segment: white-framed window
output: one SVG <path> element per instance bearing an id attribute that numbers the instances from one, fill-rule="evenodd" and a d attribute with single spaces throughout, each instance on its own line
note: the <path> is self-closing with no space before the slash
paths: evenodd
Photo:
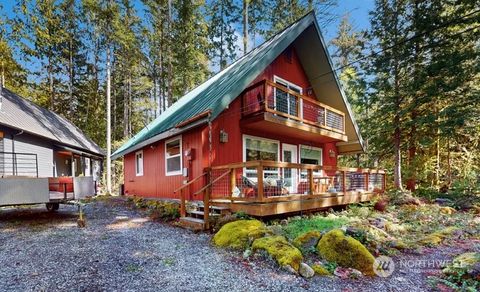
<path id="1" fill-rule="evenodd" d="M 182 173 L 182 138 L 183 137 L 179 136 L 166 141 L 165 144 L 165 168 L 166 176 L 181 175 Z"/>
<path id="2" fill-rule="evenodd" d="M 304 145 L 300 145 L 300 163 L 302 164 L 306 164 L 323 165 L 323 149 L 321 148 L 310 146 Z M 301 172 L 301 176 L 302 180 L 307 178 L 307 174 L 306 170 Z M 322 172 L 320 171 L 314 171 L 314 175 L 320 176 Z"/>
<path id="3" fill-rule="evenodd" d="M 294 116 L 301 116 L 302 106 L 302 100 L 278 88 L 274 88 L 274 100 L 275 110 Z M 299 86 L 293 83 L 274 75 L 274 83 L 278 84 L 286 88 L 299 94 L 302 94 L 303 89 Z M 297 112 L 297 104 L 300 101 L 300 105 L 298 107 L 300 109 L 300 113 Z"/>
<path id="4" fill-rule="evenodd" d="M 258 137 L 246 135 L 243 135 L 243 161 L 266 160 L 279 161 L 280 145 L 279 141 Z M 264 178 L 278 178 L 279 174 L 278 168 L 264 168 Z M 245 168 L 244 172 L 246 177 L 255 180 L 257 177 L 255 168 Z"/>
<path id="5" fill-rule="evenodd" d="M 137 151 L 135 154 L 135 168 L 136 176 L 143 176 L 144 170 L 144 160 L 143 151 Z"/>

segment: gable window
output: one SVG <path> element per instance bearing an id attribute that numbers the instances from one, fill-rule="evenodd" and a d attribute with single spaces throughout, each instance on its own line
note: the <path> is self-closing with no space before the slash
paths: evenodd
<path id="1" fill-rule="evenodd" d="M 244 135 L 243 138 L 243 151 L 244 161 L 266 160 L 275 161 L 279 161 L 279 142 L 275 140 L 266 139 L 257 137 Z M 264 177 L 266 178 L 270 177 L 277 178 L 279 174 L 278 168 L 264 168 Z M 256 168 L 246 168 L 245 173 L 246 177 L 254 180 L 257 178 L 256 173 Z"/>
<path id="2" fill-rule="evenodd" d="M 174 175 L 178 175 L 182 174 L 182 137 L 178 137 L 169 140 L 165 142 L 165 163 L 166 175 L 169 176 Z"/>
<path id="3" fill-rule="evenodd" d="M 144 162 L 143 155 L 143 151 L 137 151 L 135 155 L 135 166 L 136 176 L 143 176 Z"/>
<path id="4" fill-rule="evenodd" d="M 323 165 L 322 156 L 322 148 L 312 147 L 311 146 L 301 145 L 300 148 L 300 163 L 305 164 Z M 306 171 L 302 171 L 301 175 L 302 179 L 306 179 L 307 177 L 307 173 Z M 317 170 L 315 172 L 314 170 L 314 175 L 321 175 L 321 171 Z"/>
<path id="5" fill-rule="evenodd" d="M 296 106 L 300 99 L 290 93 L 279 88 L 274 88 L 274 100 L 275 110 L 281 112 L 294 116 L 299 116 L 297 108 L 300 107 L 301 109 L 301 105 Z M 300 94 L 302 94 L 302 88 L 299 86 L 293 83 L 278 77 L 274 75 L 274 81 L 275 83 L 284 87 L 290 91 Z"/>

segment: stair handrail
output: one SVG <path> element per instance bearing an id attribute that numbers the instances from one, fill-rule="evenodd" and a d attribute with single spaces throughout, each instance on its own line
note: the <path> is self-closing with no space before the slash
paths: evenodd
<path id="1" fill-rule="evenodd" d="M 224 173 L 209 183 L 193 194 L 194 195 L 196 195 L 204 191 L 209 187 L 210 187 L 215 183 L 217 182 L 224 177 L 229 174 L 232 170 L 230 169 Z"/>
<path id="2" fill-rule="evenodd" d="M 176 192 L 180 191 L 180 215 L 181 217 L 185 217 L 186 215 L 186 200 L 185 195 L 183 190 L 187 187 L 193 183 L 197 181 L 204 176 L 208 174 L 208 172 L 205 172 L 195 178 L 189 182 L 188 182 L 175 190 L 174 189 L 174 193 L 178 193 Z"/>
<path id="3" fill-rule="evenodd" d="M 180 187 L 175 190 L 174 189 L 174 193 L 178 193 L 177 192 L 182 190 L 193 183 L 197 181 L 204 176 L 208 174 L 209 173 L 205 172 L 203 173 L 190 181 Z"/>
<path id="4" fill-rule="evenodd" d="M 198 191 L 193 194 L 195 195 L 204 191 L 205 191 L 203 198 L 204 200 L 204 227 L 207 231 L 209 229 L 210 221 L 209 223 L 210 208 L 210 204 L 211 186 L 218 181 L 227 175 L 229 175 L 233 170 L 234 169 L 230 169 L 215 179 L 211 180 L 211 174 L 212 170 L 208 168 L 208 174 L 207 181 L 211 181 Z"/>

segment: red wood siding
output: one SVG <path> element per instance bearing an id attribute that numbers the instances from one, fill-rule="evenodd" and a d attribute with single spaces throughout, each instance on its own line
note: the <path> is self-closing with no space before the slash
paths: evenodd
<path id="1" fill-rule="evenodd" d="M 179 197 L 174 195 L 173 191 L 180 186 L 185 178 L 181 175 L 165 176 L 165 140 L 163 140 L 143 148 L 144 162 L 144 167 L 143 176 L 136 176 L 135 171 L 135 153 L 127 154 L 124 158 L 124 176 L 125 190 L 126 194 L 136 195 L 148 197 L 157 197 L 170 198 Z M 184 155 L 182 158 L 183 167 L 188 167 L 189 179 L 193 179 L 202 173 L 203 169 L 202 164 L 203 157 L 202 150 L 203 141 L 202 136 L 202 128 L 197 128 L 182 134 L 182 151 L 189 149 L 195 149 L 195 155 L 194 160 L 188 162 Z M 199 187 L 203 182 L 199 181 L 197 184 L 193 184 L 191 189 Z"/>
<path id="2" fill-rule="evenodd" d="M 307 141 L 287 136 L 280 133 L 270 134 L 243 128 L 241 124 L 242 111 L 241 98 L 237 98 L 211 124 L 212 134 L 212 141 L 210 146 L 209 137 L 209 126 L 198 127 L 187 132 L 182 135 L 182 152 L 189 148 L 195 149 L 195 159 L 189 163 L 183 156 L 183 167 L 189 167 L 189 179 L 193 179 L 202 173 L 205 167 L 212 165 L 220 165 L 243 161 L 243 134 L 267 138 L 290 144 L 311 146 L 323 148 L 323 165 L 336 165 L 337 150 L 334 143 L 322 143 L 322 136 L 316 141 Z M 148 146 L 144 148 L 144 175 L 136 177 L 135 172 L 135 153 L 130 153 L 124 157 L 124 170 L 125 190 L 127 194 L 149 197 L 178 198 L 178 194 L 174 196 L 173 191 L 181 185 L 185 178 L 181 175 L 171 176 L 165 176 L 165 141 L 163 140 Z M 291 59 L 286 58 L 285 53 L 279 56 L 252 84 L 263 79 L 273 80 L 274 75 L 301 86 L 306 96 L 310 85 L 306 75 L 294 50 L 291 50 Z M 225 131 L 228 135 L 228 143 L 220 143 L 220 131 Z M 201 180 L 190 188 L 190 193 L 200 188 L 205 181 Z M 330 150 L 335 151 L 335 157 L 329 157 Z M 200 195 L 190 199 L 201 199 Z M 312 99 L 316 98 L 312 94 Z M 300 151 L 298 148 L 298 156 Z"/>

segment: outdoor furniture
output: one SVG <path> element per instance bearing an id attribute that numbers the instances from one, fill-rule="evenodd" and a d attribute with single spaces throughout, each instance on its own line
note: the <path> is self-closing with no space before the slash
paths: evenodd
<path id="1" fill-rule="evenodd" d="M 288 195 L 289 191 L 284 187 L 285 184 L 283 178 L 266 178 L 264 181 L 264 185 L 263 187 L 265 196 L 269 197 L 273 196 L 277 196 Z M 242 197 L 253 197 L 251 198 L 257 197 L 258 191 L 258 185 L 254 182 L 245 176 L 241 176 L 240 183 L 236 183 L 239 188 Z"/>

